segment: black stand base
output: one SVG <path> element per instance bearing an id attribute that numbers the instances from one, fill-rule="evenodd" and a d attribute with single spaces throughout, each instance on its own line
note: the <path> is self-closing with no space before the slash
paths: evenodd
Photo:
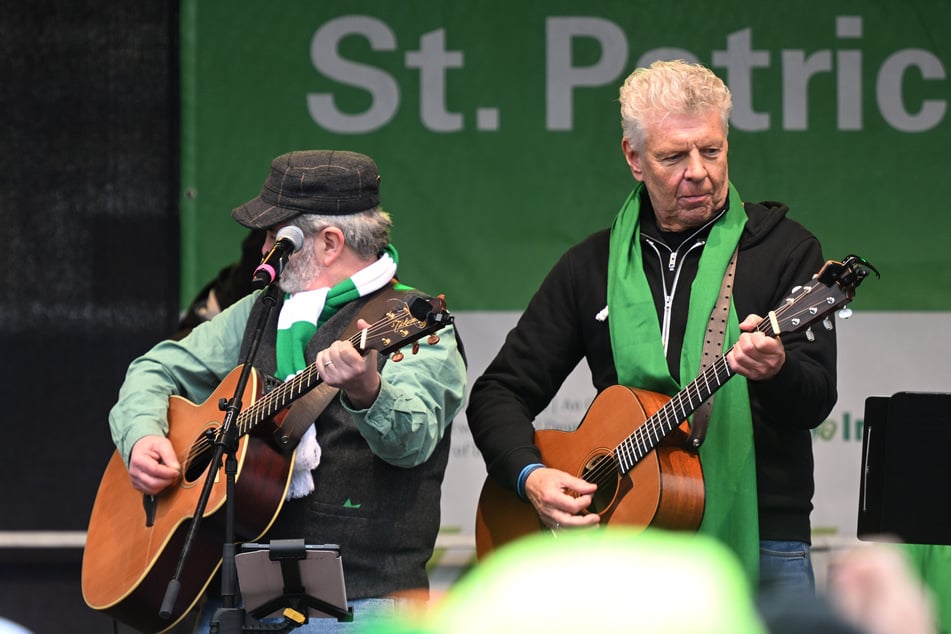
<path id="1" fill-rule="evenodd" d="M 280 632 L 287 632 L 303 624 L 290 621 L 278 623 L 264 623 L 250 618 L 243 609 L 233 608 L 221 608 L 214 614 L 209 631 L 214 634 L 232 632 L 259 632 L 263 631 Z"/>
<path id="2" fill-rule="evenodd" d="M 221 608 L 216 612 L 211 625 L 211 632 L 218 633 L 276 631 L 286 632 L 309 622 L 310 617 L 334 618 L 342 622 L 353 622 L 353 608 L 347 607 L 338 545 L 306 546 L 303 539 L 289 540 L 272 540 L 269 545 L 257 544 L 244 544 L 242 553 L 236 557 L 239 580 L 238 586 L 242 585 L 242 569 L 246 574 L 243 582 L 251 592 L 244 592 L 245 604 L 252 609 Z M 259 620 L 279 613 L 283 617 L 280 621 L 264 623 Z M 280 566 L 280 579 L 273 575 L 275 563 Z M 329 594 L 324 598 L 314 596 L 322 588 Z M 262 586 L 261 581 L 272 579 Z"/>
<path id="3" fill-rule="evenodd" d="M 342 622 L 353 622 L 353 608 L 342 609 L 313 596 L 303 594 L 286 594 L 281 597 L 272 600 L 255 609 L 251 614 L 255 618 L 262 618 L 282 608 L 293 610 L 305 616 L 312 609 L 320 611 L 333 617 Z"/>

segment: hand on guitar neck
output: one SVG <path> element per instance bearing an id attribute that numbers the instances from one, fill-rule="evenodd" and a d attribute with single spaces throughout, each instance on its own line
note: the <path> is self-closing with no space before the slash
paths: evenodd
<path id="1" fill-rule="evenodd" d="M 756 329 L 763 320 L 759 315 L 751 314 L 744 319 L 739 325 L 742 333 L 726 357 L 731 370 L 751 380 L 765 380 L 773 377 L 779 372 L 785 362 L 785 350 L 779 336 L 771 337 Z"/>
<path id="2" fill-rule="evenodd" d="M 525 494 L 535 508 L 544 524 L 555 530 L 564 527 L 597 526 L 600 520 L 599 515 L 585 511 L 592 504 L 592 496 L 596 489 L 596 485 L 554 468 L 540 468 L 530 473 L 525 482 Z"/>
<path id="3" fill-rule="evenodd" d="M 335 342 L 317 354 L 315 364 L 319 369 L 320 376 L 326 384 L 339 388 L 344 392 L 355 409 L 368 409 L 376 399 L 380 391 L 381 381 L 377 368 L 378 354 L 375 350 L 370 350 L 363 356 L 348 339 Z M 369 328 L 371 324 L 360 318 L 357 322 L 358 328 L 362 330 Z"/>

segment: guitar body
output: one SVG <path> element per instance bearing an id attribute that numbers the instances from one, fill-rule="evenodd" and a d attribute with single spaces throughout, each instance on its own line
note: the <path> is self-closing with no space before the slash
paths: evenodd
<path id="1" fill-rule="evenodd" d="M 599 484 L 590 510 L 601 515 L 601 525 L 656 526 L 665 528 L 696 530 L 703 516 L 705 494 L 701 464 L 697 453 L 686 449 L 689 431 L 685 422 L 676 428 L 652 451 L 623 476 L 616 468 L 606 469 L 612 450 L 644 424 L 647 418 L 666 403 L 670 398 L 657 393 L 621 386 L 612 386 L 600 393 L 593 402 L 579 427 L 575 431 L 537 430 L 534 437 L 544 464 Z M 521 500 L 515 492 L 502 486 L 489 476 L 481 491 L 476 520 L 476 548 L 479 559 L 508 542 L 545 528 L 533 506 Z"/>
<path id="2" fill-rule="evenodd" d="M 90 518 L 82 568 L 82 592 L 89 607 L 103 611 L 143 632 L 161 632 L 176 625 L 194 606 L 220 566 L 224 534 L 224 508 L 227 495 L 224 465 L 220 467 L 182 577 L 177 601 L 169 620 L 158 615 L 169 582 L 173 576 L 202 491 L 214 444 L 203 436 L 206 430 L 219 428 L 225 414 L 218 407 L 219 400 L 233 397 L 242 368 L 233 370 L 206 401 L 198 406 L 181 397 L 171 397 L 168 411 L 169 437 L 182 465 L 181 480 L 155 497 L 151 526 L 147 521 L 145 495 L 132 488 L 128 473 L 119 452 L 114 452 L 102 478 Z M 279 451 L 266 436 L 250 434 L 239 437 L 236 455 L 238 470 L 235 482 L 235 536 L 238 541 L 253 541 L 267 531 L 283 504 L 293 462 L 293 451 L 286 455 Z M 241 400 L 247 406 L 261 393 L 257 373 L 253 370 Z"/>

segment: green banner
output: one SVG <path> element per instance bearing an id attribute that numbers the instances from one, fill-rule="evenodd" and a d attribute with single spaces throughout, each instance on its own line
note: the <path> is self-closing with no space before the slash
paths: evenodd
<path id="1" fill-rule="evenodd" d="M 350 149 L 371 155 L 381 168 L 383 207 L 393 214 L 403 280 L 433 293 L 445 293 L 453 310 L 520 310 L 552 264 L 567 247 L 610 222 L 634 182 L 621 154 L 617 88 L 631 69 L 658 58 L 685 58 L 707 64 L 730 85 L 735 100 L 730 137 L 730 177 L 747 200 L 780 200 L 790 205 L 791 216 L 816 232 L 831 260 L 855 253 L 868 258 L 883 274 L 882 281 L 861 290 L 853 306 L 878 310 L 951 310 L 951 217 L 946 186 L 951 172 L 951 78 L 951 3 L 940 0 L 767 3 L 733 0 L 718 2 L 534 2 L 405 0 L 397 2 L 186 0 L 182 3 L 182 304 L 222 266 L 238 257 L 243 230 L 230 219 L 229 210 L 257 194 L 273 157 L 293 149 Z"/>

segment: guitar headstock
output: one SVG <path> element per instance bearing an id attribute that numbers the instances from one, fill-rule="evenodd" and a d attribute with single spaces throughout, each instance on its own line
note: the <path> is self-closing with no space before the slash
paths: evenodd
<path id="1" fill-rule="evenodd" d="M 833 311 L 844 308 L 854 297 L 855 290 L 871 271 L 880 277 L 878 271 L 862 257 L 850 255 L 841 262 L 828 260 L 811 281 L 802 286 L 795 287 L 783 303 L 768 315 L 760 324 L 761 330 L 772 336 L 777 336 L 785 332 L 799 332 L 807 329 L 816 322 L 823 320 L 828 330 L 833 327 L 826 317 Z"/>
<path id="2" fill-rule="evenodd" d="M 453 322 L 454 318 L 446 309 L 444 296 L 428 297 L 412 293 L 398 300 L 382 319 L 355 334 L 350 340 L 359 351 L 376 350 L 382 354 L 396 353 L 393 359 L 398 362 L 403 356 L 399 349 L 408 344 L 414 344 L 414 352 L 418 345 L 417 341 L 426 335 L 430 335 L 429 344 L 438 343 L 438 335 L 432 334 Z"/>

